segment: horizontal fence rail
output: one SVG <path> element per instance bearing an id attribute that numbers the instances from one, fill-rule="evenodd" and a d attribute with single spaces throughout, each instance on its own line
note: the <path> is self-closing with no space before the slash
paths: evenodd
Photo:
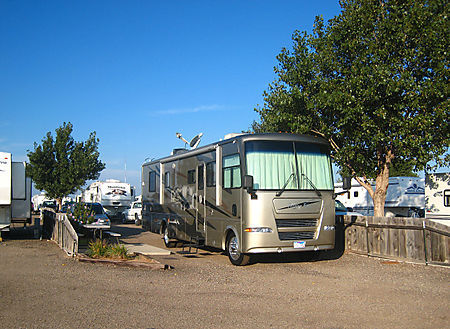
<path id="1" fill-rule="evenodd" d="M 76 232 L 67 218 L 66 214 L 62 213 L 56 213 L 51 209 L 45 209 L 41 212 L 41 216 L 43 220 L 43 236 L 47 235 L 47 239 L 48 238 L 56 242 L 69 256 L 73 256 L 77 255 L 79 243 L 78 242 L 78 236 Z"/>
<path id="2" fill-rule="evenodd" d="M 450 263 L 450 230 L 449 226 L 435 222 L 422 218 L 376 217 L 368 216 L 344 216 L 345 234 L 345 246 L 346 250 L 365 255 L 412 262 L 448 266 Z"/>

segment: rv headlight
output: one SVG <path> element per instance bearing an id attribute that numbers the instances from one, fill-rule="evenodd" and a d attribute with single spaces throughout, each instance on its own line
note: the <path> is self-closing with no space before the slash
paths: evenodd
<path id="1" fill-rule="evenodd" d="M 335 230 L 335 226 L 330 225 L 330 226 L 325 225 L 324 228 L 325 231 L 331 231 Z"/>
<path id="2" fill-rule="evenodd" d="M 271 228 L 267 227 L 257 227 L 253 228 L 248 228 L 244 229 L 245 232 L 249 232 L 266 233 L 271 233 L 274 231 Z"/>

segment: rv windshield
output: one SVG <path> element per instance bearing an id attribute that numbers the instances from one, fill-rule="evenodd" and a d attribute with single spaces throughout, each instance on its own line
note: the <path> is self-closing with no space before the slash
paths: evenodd
<path id="1" fill-rule="evenodd" d="M 248 141 L 245 146 L 246 154 L 246 158 L 247 174 L 253 176 L 254 182 L 254 189 L 261 190 L 314 190 L 314 186 L 319 190 L 333 190 L 331 164 L 327 149 L 315 144 L 311 144 L 295 142 L 275 141 Z M 295 179 L 287 179 L 292 176 Z"/>

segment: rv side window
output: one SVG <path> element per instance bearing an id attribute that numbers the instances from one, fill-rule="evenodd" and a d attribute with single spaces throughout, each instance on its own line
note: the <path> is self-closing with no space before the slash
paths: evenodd
<path id="1" fill-rule="evenodd" d="M 216 185 L 216 171 L 215 162 L 211 162 L 207 164 L 206 165 L 206 183 L 207 187 L 215 187 Z"/>
<path id="2" fill-rule="evenodd" d="M 444 206 L 446 207 L 450 207 L 450 190 L 444 190 Z"/>
<path id="3" fill-rule="evenodd" d="M 156 173 L 152 171 L 149 174 L 149 192 L 156 192 Z"/>
<path id="4" fill-rule="evenodd" d="M 235 154 L 223 157 L 223 188 L 239 188 L 241 185 L 241 178 L 240 161 L 239 154 Z"/>
<path id="5" fill-rule="evenodd" d="M 188 173 L 188 184 L 194 184 L 195 182 L 195 170 L 189 170 Z"/>
<path id="6" fill-rule="evenodd" d="M 354 197 L 358 197 L 358 191 L 355 191 L 354 193 Z"/>
<path id="7" fill-rule="evenodd" d="M 203 190 L 204 188 L 204 165 L 199 165 L 198 168 L 198 188 L 199 190 Z"/>
<path id="8" fill-rule="evenodd" d="M 170 187 L 170 173 L 168 172 L 166 172 L 164 176 L 164 183 L 166 188 Z"/>

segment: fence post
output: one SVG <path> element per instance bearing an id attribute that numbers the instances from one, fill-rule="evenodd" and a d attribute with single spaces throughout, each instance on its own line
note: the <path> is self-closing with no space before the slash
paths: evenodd
<path id="1" fill-rule="evenodd" d="M 422 230 L 423 232 L 424 247 L 425 259 L 425 264 L 428 265 L 427 254 L 426 237 L 426 223 L 427 222 L 423 221 L 423 226 L 422 224 L 423 228 Z"/>
<path id="2" fill-rule="evenodd" d="M 365 221 L 366 231 L 366 242 L 367 256 L 370 257 L 369 240 L 368 227 L 369 229 L 368 218 L 367 216 Z"/>

